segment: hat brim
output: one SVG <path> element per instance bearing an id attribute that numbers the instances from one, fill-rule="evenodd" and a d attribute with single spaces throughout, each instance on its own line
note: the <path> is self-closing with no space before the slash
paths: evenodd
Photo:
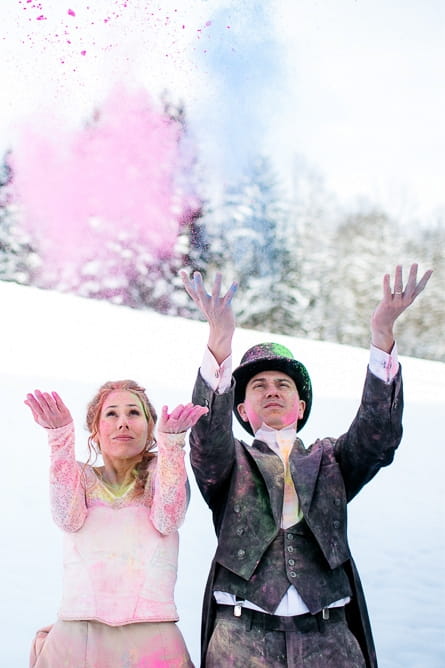
<path id="1" fill-rule="evenodd" d="M 297 431 L 300 431 L 304 426 L 309 416 L 312 403 L 312 388 L 310 378 L 306 369 L 302 363 L 292 358 L 276 358 L 272 359 L 261 359 L 241 365 L 232 372 L 235 379 L 234 413 L 239 422 L 247 432 L 254 436 L 253 431 L 249 422 L 242 419 L 238 411 L 238 405 L 244 402 L 246 389 L 248 383 L 254 376 L 263 371 L 273 370 L 283 372 L 294 380 L 300 397 L 306 403 L 304 414 L 297 424 Z"/>

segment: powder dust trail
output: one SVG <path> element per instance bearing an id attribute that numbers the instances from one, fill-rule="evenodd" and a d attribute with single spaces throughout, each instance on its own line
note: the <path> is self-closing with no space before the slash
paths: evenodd
<path id="1" fill-rule="evenodd" d="M 103 255 L 106 240 L 123 235 L 137 241 L 155 256 L 170 250 L 176 238 L 181 217 L 190 203 L 187 193 L 180 199 L 177 186 L 182 160 L 180 141 L 182 126 L 155 107 L 145 90 L 130 91 L 122 86 L 116 86 L 97 112 L 95 118 L 83 128 L 71 131 L 53 127 L 43 119 L 36 129 L 35 118 L 26 128 L 12 155 L 15 197 L 22 210 L 25 224 L 40 241 L 45 260 L 60 269 L 65 264 Z"/>
<path id="2" fill-rule="evenodd" d="M 14 133 L 16 125 L 32 111 L 50 115 L 55 111 L 75 124 L 80 116 L 85 116 L 93 104 L 102 101 L 116 82 L 124 81 L 143 86 L 155 96 L 165 90 L 174 91 L 177 99 L 193 95 L 196 81 L 200 74 L 188 57 L 189 44 L 198 44 L 209 9 L 206 2 L 194 0 L 184 3 L 172 0 L 48 0 L 0 0 L 0 68 L 4 88 L 8 91 L 0 110 L 0 141 L 2 124 L 8 123 Z"/>

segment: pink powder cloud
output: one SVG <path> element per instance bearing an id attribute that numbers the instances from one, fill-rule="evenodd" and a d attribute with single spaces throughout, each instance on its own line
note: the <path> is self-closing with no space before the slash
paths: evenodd
<path id="1" fill-rule="evenodd" d="M 180 145 L 181 126 L 155 107 L 144 90 L 130 92 L 123 87 L 116 87 L 97 112 L 93 121 L 80 129 L 70 131 L 44 122 L 37 124 L 35 119 L 25 127 L 11 159 L 16 200 L 22 208 L 25 224 L 42 243 L 42 248 L 47 260 L 58 266 L 85 258 L 96 257 L 104 252 L 105 241 L 123 234 L 137 240 L 155 255 L 170 251 L 174 243 L 182 215 L 190 204 L 178 195 L 178 172 L 181 166 Z"/>

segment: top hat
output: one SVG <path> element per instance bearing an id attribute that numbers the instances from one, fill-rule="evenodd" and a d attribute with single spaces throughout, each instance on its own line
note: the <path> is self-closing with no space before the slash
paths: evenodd
<path id="1" fill-rule="evenodd" d="M 303 417 L 297 422 L 297 432 L 305 425 L 310 413 L 312 401 L 312 387 L 310 377 L 304 365 L 295 359 L 290 350 L 281 344 L 273 343 L 261 343 L 250 348 L 243 356 L 239 366 L 232 372 L 236 382 L 235 390 L 234 409 L 235 415 L 240 423 L 249 433 L 254 435 L 250 424 L 242 419 L 238 411 L 238 405 L 244 402 L 246 387 L 250 379 L 262 371 L 270 370 L 283 372 L 294 380 L 300 397 L 306 405 Z"/>

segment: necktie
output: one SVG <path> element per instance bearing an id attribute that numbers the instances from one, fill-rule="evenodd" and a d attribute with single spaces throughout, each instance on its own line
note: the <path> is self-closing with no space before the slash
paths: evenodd
<path id="1" fill-rule="evenodd" d="M 277 442 L 283 459 L 284 469 L 284 483 L 283 506 L 281 527 L 285 529 L 297 523 L 302 517 L 302 513 L 300 509 L 299 501 L 291 475 L 289 463 L 289 457 L 293 444 L 293 439 L 282 435 L 278 431 L 277 436 Z"/>

